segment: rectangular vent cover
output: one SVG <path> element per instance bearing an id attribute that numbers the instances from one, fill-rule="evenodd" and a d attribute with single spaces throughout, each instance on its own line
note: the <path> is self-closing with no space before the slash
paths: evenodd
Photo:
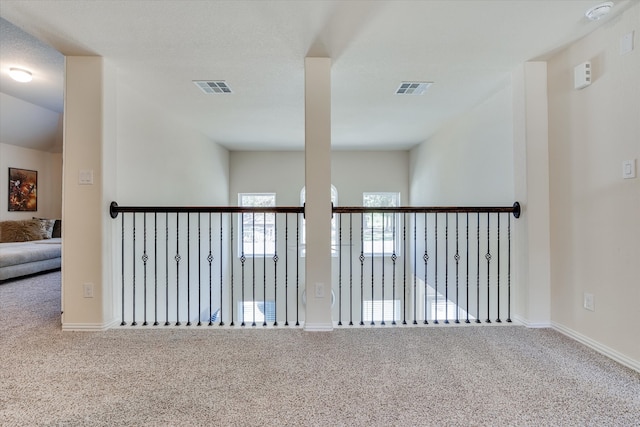
<path id="1" fill-rule="evenodd" d="M 398 95 L 420 95 L 424 94 L 429 87 L 434 83 L 432 82 L 402 82 L 398 88 L 395 93 Z"/>
<path id="2" fill-rule="evenodd" d="M 206 94 L 228 94 L 232 93 L 231 88 L 227 85 L 225 81 L 192 81 L 197 86 Z"/>

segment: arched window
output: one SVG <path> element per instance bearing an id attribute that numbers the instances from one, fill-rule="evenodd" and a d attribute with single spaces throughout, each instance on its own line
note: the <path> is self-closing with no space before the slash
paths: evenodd
<path id="1" fill-rule="evenodd" d="M 333 216 L 331 223 L 331 250 L 332 256 L 338 256 L 337 229 L 337 223 L 336 216 Z M 305 256 L 306 252 L 306 222 L 303 217 L 301 221 L 301 256 Z M 338 206 L 338 192 L 335 186 L 331 184 L 331 201 L 333 206 Z M 306 187 L 303 187 L 300 193 L 300 202 L 301 206 L 304 206 L 306 193 Z"/>

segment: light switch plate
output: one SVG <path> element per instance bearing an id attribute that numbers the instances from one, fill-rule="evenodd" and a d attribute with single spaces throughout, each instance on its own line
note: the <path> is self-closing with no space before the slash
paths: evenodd
<path id="1" fill-rule="evenodd" d="M 620 42 L 620 55 L 623 55 L 628 53 L 632 51 L 633 49 L 633 45 L 634 31 L 632 31 L 621 37 Z"/>
<path id="2" fill-rule="evenodd" d="M 622 170 L 622 175 L 624 179 L 631 179 L 636 178 L 636 170 L 635 159 L 631 159 L 633 160 L 627 160 L 623 161 Z"/>
<path id="3" fill-rule="evenodd" d="M 94 183 L 93 178 L 93 170 L 80 170 L 79 173 L 79 184 L 82 185 L 91 185 Z"/>
<path id="4" fill-rule="evenodd" d="M 86 298 L 93 298 L 94 296 L 94 288 L 93 284 L 89 283 L 85 283 L 83 286 L 83 297 Z"/>
<path id="5" fill-rule="evenodd" d="M 583 296 L 583 307 L 587 310 L 591 311 L 595 311 L 594 300 L 594 295 L 589 293 L 584 293 Z"/>

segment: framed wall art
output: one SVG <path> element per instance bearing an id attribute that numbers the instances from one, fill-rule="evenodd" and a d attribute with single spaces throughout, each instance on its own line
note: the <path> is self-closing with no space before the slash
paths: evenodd
<path id="1" fill-rule="evenodd" d="M 8 211 L 37 211 L 37 171 L 9 167 Z"/>

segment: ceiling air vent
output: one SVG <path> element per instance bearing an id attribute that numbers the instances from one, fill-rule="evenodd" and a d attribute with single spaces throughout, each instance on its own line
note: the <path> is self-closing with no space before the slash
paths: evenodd
<path id="1" fill-rule="evenodd" d="M 427 88 L 433 84 L 433 82 L 402 82 L 398 88 L 395 93 L 398 95 L 423 95 Z"/>
<path id="2" fill-rule="evenodd" d="M 225 81 L 192 81 L 197 86 L 206 94 L 228 94 L 232 93 L 231 88 L 227 85 Z"/>

